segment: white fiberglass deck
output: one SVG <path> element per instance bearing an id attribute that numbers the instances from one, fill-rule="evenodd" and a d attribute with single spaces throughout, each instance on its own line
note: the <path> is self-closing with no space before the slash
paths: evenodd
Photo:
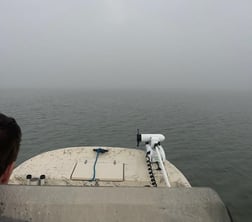
<path id="1" fill-rule="evenodd" d="M 88 186 L 151 186 L 151 180 L 149 175 L 144 151 L 135 149 L 112 147 L 101 147 L 109 151 L 99 155 L 96 166 L 96 173 L 94 181 L 90 181 L 93 177 L 94 170 L 93 168 L 97 153 L 92 150 L 98 147 L 74 147 L 70 148 L 67 148 L 55 150 L 43 153 L 32 158 L 26 161 L 20 165 L 14 170 L 9 183 L 12 184 L 27 184 L 26 175 L 31 174 L 33 178 L 44 174 L 46 176 L 45 185 L 65 185 Z M 165 167 L 168 173 L 168 177 L 172 187 L 190 187 L 189 183 L 182 173 L 173 165 L 169 161 L 165 161 Z M 157 166 L 154 162 L 152 165 L 153 173 L 155 177 L 157 185 L 163 187 L 165 184 L 161 171 L 157 170 Z"/>

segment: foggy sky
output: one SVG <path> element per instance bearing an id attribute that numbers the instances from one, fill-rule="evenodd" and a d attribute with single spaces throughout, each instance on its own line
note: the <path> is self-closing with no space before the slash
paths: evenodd
<path id="1" fill-rule="evenodd" d="M 45 0 L 41 1 L 33 0 L 0 0 L 0 88 L 102 88 L 148 88 L 231 89 L 252 89 L 252 0 L 178 0 L 174 1 L 160 0 L 85 0 L 65 1 Z"/>

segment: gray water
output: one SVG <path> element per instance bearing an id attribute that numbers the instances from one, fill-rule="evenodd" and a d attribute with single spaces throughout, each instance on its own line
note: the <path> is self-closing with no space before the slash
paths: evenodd
<path id="1" fill-rule="evenodd" d="M 181 170 L 193 186 L 207 186 L 215 189 L 229 208 L 235 221 L 252 221 L 252 179 L 251 175 L 252 161 L 252 92 L 229 92 L 185 91 L 172 90 L 168 91 L 121 91 L 49 90 L 0 90 L 0 111 L 16 118 L 21 126 L 23 133 L 23 139 L 20 154 L 17 162 L 19 163 L 39 153 L 57 148 L 82 145 L 136 147 L 136 140 L 135 135 L 138 127 L 143 133 L 162 133 L 167 137 L 163 143 L 168 159 Z"/>

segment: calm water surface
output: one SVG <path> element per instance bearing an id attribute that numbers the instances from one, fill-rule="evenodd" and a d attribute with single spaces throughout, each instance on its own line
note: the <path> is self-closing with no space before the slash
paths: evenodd
<path id="1" fill-rule="evenodd" d="M 252 92 L 216 92 L 164 91 L 155 92 L 147 91 L 96 91 L 32 90 L 0 90 L 0 111 L 16 118 L 22 127 L 23 139 L 20 154 L 17 162 L 19 163 L 39 153 L 57 148 L 85 145 L 135 147 L 136 143 L 135 138 L 136 129 L 140 128 L 143 133 L 162 133 L 167 137 L 163 144 L 168 159 L 176 165 L 185 175 L 193 186 L 206 186 L 214 188 L 219 194 L 230 209 L 235 221 L 243 221 L 250 222 L 252 218 L 252 176 L 251 172 L 252 166 Z"/>

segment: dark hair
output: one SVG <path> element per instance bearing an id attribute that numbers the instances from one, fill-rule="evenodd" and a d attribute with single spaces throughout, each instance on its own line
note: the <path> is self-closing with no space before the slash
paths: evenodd
<path id="1" fill-rule="evenodd" d="M 1 113 L 0 114 L 0 176 L 4 173 L 9 164 L 10 164 L 17 159 L 17 157 L 19 150 L 21 139 L 21 130 L 14 118 L 10 117 L 7 116 Z"/>

